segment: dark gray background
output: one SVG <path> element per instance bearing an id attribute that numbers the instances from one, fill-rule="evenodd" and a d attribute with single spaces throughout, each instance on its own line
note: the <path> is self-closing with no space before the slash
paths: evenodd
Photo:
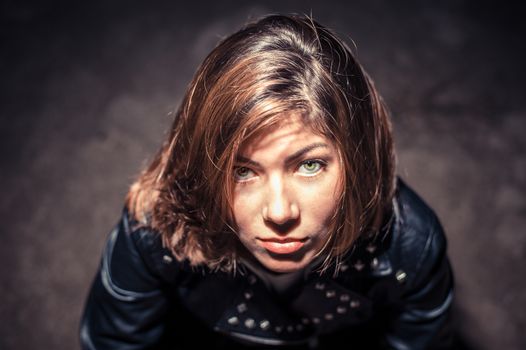
<path id="1" fill-rule="evenodd" d="M 507 1 L 359 1 L 314 3 L 284 0 L 263 2 L 221 1 L 207 3 L 191 1 L 184 5 L 169 1 L 145 3 L 92 1 L 78 6 L 65 1 L 37 2 L 3 1 L 0 10 L 0 115 L 1 173 L 0 217 L 2 221 L 0 252 L 0 349 L 77 349 L 77 325 L 91 279 L 96 271 L 105 237 L 118 219 L 127 188 L 160 143 L 171 119 L 169 113 L 178 103 L 199 62 L 220 38 L 233 32 L 247 20 L 272 12 L 312 13 L 317 20 L 356 42 L 356 52 L 392 109 L 399 162 L 398 171 L 438 213 L 449 237 L 449 251 L 457 281 L 455 319 L 462 341 L 474 349 L 526 349 L 525 228 L 526 145 L 525 90 L 524 9 Z"/>

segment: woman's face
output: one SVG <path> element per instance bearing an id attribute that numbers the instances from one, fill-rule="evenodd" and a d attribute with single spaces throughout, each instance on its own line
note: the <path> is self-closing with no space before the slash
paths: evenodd
<path id="1" fill-rule="evenodd" d="M 341 188 L 342 171 L 336 146 L 326 138 L 314 132 L 303 124 L 298 117 L 291 115 L 287 120 L 271 130 L 253 138 L 242 144 L 237 155 L 234 177 L 235 184 L 233 212 L 240 240 L 256 259 L 267 268 L 276 272 L 291 272 L 304 268 L 314 259 L 329 237 L 328 227 L 338 205 L 337 201 Z"/>

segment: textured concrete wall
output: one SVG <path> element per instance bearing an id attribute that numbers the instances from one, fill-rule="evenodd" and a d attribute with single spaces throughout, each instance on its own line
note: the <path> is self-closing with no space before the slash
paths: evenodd
<path id="1" fill-rule="evenodd" d="M 235 30 L 248 19 L 272 12 L 311 13 L 322 23 L 355 40 L 357 55 L 370 73 L 393 111 L 399 164 L 398 171 L 436 210 L 447 232 L 450 254 L 457 281 L 456 319 L 463 342 L 473 349 L 526 349 L 526 283 L 524 279 L 526 206 L 525 201 L 526 174 L 525 57 L 523 10 L 516 5 L 497 6 L 478 1 L 444 1 L 437 4 L 420 1 L 361 1 L 311 3 L 284 0 L 263 2 L 228 1 L 180 5 L 167 1 L 152 5 L 95 1 L 76 7 L 68 2 L 29 3 L 5 1 L 0 5 L 0 152 L 2 194 L 0 198 L 1 237 L 0 252 L 0 349 L 77 349 L 77 324 L 88 288 L 96 269 L 105 237 L 119 216 L 126 189 L 150 155 L 159 146 L 170 119 L 168 114 L 178 103 L 197 65 L 219 39 Z"/>

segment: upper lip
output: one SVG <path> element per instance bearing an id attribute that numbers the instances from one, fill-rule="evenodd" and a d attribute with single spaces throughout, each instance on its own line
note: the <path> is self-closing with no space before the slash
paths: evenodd
<path id="1" fill-rule="evenodd" d="M 300 238 L 286 237 L 280 238 L 282 237 L 274 237 L 270 238 L 259 238 L 259 240 L 269 242 L 283 243 L 303 241 L 307 240 L 307 238 Z"/>

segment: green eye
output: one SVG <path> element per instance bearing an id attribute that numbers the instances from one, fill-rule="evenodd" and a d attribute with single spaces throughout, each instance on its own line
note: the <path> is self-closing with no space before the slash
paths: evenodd
<path id="1" fill-rule="evenodd" d="M 241 181 L 246 180 L 253 176 L 253 171 L 246 167 L 238 167 L 234 169 L 234 177 L 236 181 Z"/>
<path id="2" fill-rule="evenodd" d="M 309 175 L 314 174 L 320 171 L 322 167 L 322 163 L 320 161 L 314 160 L 307 160 L 301 164 L 299 168 L 299 172 L 305 174 Z"/>

